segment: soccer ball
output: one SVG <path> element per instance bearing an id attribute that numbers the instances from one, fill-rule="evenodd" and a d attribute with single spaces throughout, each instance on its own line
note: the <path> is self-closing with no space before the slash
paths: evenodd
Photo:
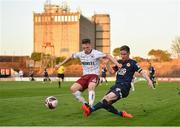
<path id="1" fill-rule="evenodd" d="M 55 109 L 56 108 L 58 104 L 58 100 L 53 96 L 50 96 L 46 98 L 45 101 L 45 106 L 50 109 Z"/>

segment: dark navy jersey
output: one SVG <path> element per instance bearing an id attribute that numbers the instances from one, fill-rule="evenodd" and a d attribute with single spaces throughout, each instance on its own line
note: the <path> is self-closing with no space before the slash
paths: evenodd
<path id="1" fill-rule="evenodd" d="M 154 76 L 155 72 L 155 70 L 153 66 L 150 66 L 149 68 L 149 72 L 150 76 Z"/>
<path id="2" fill-rule="evenodd" d="M 48 77 L 48 72 L 46 71 L 44 71 L 44 77 Z"/>
<path id="3" fill-rule="evenodd" d="M 106 75 L 107 69 L 106 68 L 102 68 L 102 75 Z"/>
<path id="4" fill-rule="evenodd" d="M 120 69 L 116 66 L 113 67 L 114 71 L 118 72 L 117 73 L 116 78 L 116 82 L 117 84 L 122 83 L 128 83 L 130 84 L 133 78 L 133 76 L 135 72 L 139 72 L 139 74 L 142 70 L 140 66 L 139 66 L 135 60 L 130 59 L 125 61 L 119 60 L 118 59 L 118 63 L 122 64 L 122 68 L 120 68 Z"/>

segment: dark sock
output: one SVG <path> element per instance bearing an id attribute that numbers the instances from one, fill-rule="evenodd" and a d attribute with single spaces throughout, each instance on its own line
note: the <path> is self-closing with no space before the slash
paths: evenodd
<path id="1" fill-rule="evenodd" d="M 99 109 L 103 108 L 103 104 L 100 102 L 99 101 L 96 105 L 90 108 L 90 111 L 93 112 Z"/>
<path id="2" fill-rule="evenodd" d="M 101 102 L 98 102 L 95 106 L 91 107 L 90 111 L 91 109 L 91 112 L 93 112 L 99 109 L 103 108 L 110 112 L 114 114 L 120 115 L 121 117 L 122 113 L 123 112 L 120 112 L 111 105 L 109 104 L 108 103 L 105 99 Z"/>
<path id="3" fill-rule="evenodd" d="M 121 117 L 121 112 L 120 112 L 115 108 L 111 105 L 109 104 L 108 103 L 104 98 L 103 103 L 103 108 L 110 112 L 114 114 L 120 115 Z"/>
<path id="4" fill-rule="evenodd" d="M 59 80 L 58 85 L 59 83 L 59 87 L 61 87 L 61 82 Z"/>

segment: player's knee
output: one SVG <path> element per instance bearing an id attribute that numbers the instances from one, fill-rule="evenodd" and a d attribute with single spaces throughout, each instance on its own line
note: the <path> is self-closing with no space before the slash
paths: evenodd
<path id="1" fill-rule="evenodd" d="M 102 101 L 105 100 L 108 102 L 110 102 L 110 100 L 111 100 L 109 96 L 108 97 L 107 95 L 103 97 Z"/>
<path id="2" fill-rule="evenodd" d="M 76 92 L 76 90 L 74 86 L 72 86 L 71 85 L 70 90 L 72 93 Z"/>
<path id="3" fill-rule="evenodd" d="M 88 91 L 95 90 L 96 84 L 94 83 L 92 83 L 88 85 Z"/>
<path id="4" fill-rule="evenodd" d="M 95 88 L 96 87 L 88 87 L 88 91 L 92 91 L 93 90 L 94 92 Z"/>
<path id="5" fill-rule="evenodd" d="M 112 104 L 111 101 L 105 98 L 105 99 L 102 100 L 102 103 L 105 104 Z"/>
<path id="6" fill-rule="evenodd" d="M 76 83 L 74 84 L 70 87 L 70 91 L 73 93 L 82 89 L 81 85 Z"/>

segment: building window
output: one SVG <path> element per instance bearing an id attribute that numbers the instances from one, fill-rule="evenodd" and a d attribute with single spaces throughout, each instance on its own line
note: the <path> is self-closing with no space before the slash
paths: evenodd
<path id="1" fill-rule="evenodd" d="M 61 16 L 58 16 L 58 22 L 62 21 L 61 20 Z"/>
<path id="2" fill-rule="evenodd" d="M 75 21 L 79 21 L 78 20 L 77 16 L 73 17 L 75 18 Z"/>
<path id="3" fill-rule="evenodd" d="M 64 16 L 61 16 L 61 21 L 64 22 L 65 20 L 64 21 Z"/>
<path id="4" fill-rule="evenodd" d="M 71 16 L 71 21 L 74 21 L 74 16 Z"/>
<path id="5" fill-rule="evenodd" d="M 38 22 L 41 22 L 41 16 L 38 16 Z"/>
<path id="6" fill-rule="evenodd" d="M 58 16 L 55 16 L 55 22 L 58 22 Z"/>
<path id="7" fill-rule="evenodd" d="M 36 15 L 35 18 L 35 22 L 39 21 L 38 20 Z"/>
<path id="8" fill-rule="evenodd" d="M 71 22 L 71 16 L 68 16 L 68 21 Z"/>
<path id="9" fill-rule="evenodd" d="M 67 16 L 63 16 L 65 17 L 65 22 L 67 22 Z"/>

